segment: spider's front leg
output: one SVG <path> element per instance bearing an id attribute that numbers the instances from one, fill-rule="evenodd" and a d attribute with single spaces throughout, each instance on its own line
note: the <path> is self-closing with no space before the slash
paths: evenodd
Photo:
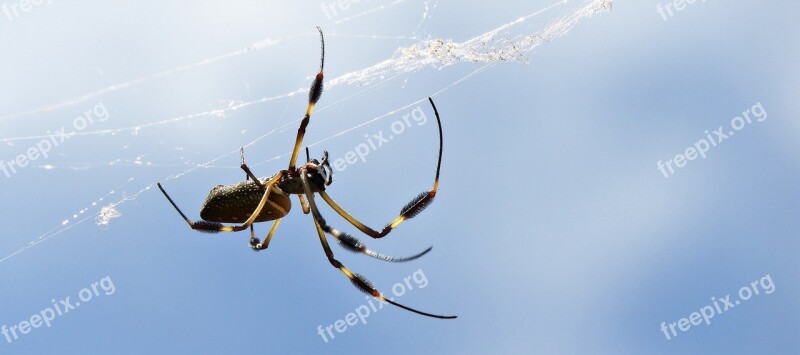
<path id="1" fill-rule="evenodd" d="M 359 240 L 349 234 L 340 231 L 326 224 L 321 224 L 323 231 L 336 238 L 342 247 L 353 252 L 360 253 L 381 260 L 391 262 L 404 262 L 416 259 L 426 254 L 432 250 L 432 247 L 429 247 L 425 250 L 415 255 L 408 257 L 394 257 L 383 254 L 370 249 Z"/>
<path id="2" fill-rule="evenodd" d="M 341 207 L 324 191 L 319 192 L 320 196 L 340 215 L 351 224 L 362 232 L 374 238 L 381 238 L 387 235 L 395 228 L 404 221 L 412 218 L 421 212 L 433 201 L 438 189 L 443 146 L 443 137 L 441 123 L 439 115 L 433 100 L 428 98 L 433 108 L 437 122 L 439 131 L 439 148 L 438 159 L 435 178 L 433 186 L 430 190 L 423 192 L 416 197 L 403 208 L 399 216 L 379 231 L 375 230 L 364 224 L 349 214 Z"/>
<path id="3" fill-rule="evenodd" d="M 321 51 L 320 68 L 309 90 L 309 96 L 307 110 L 298 130 L 295 143 L 289 164 L 288 170 L 292 173 L 295 173 L 296 163 L 302 144 L 303 139 L 313 111 L 314 107 L 321 96 L 323 90 L 325 46 L 324 41 L 324 37 L 321 29 L 317 27 L 320 35 L 321 45 Z"/>

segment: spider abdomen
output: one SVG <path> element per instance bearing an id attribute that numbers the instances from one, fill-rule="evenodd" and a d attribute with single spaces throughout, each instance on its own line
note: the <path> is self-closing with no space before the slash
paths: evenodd
<path id="1" fill-rule="evenodd" d="M 227 223 L 242 223 L 250 217 L 264 195 L 264 191 L 252 181 L 246 181 L 231 185 L 218 185 L 211 190 L 200 211 L 200 216 L 204 221 Z M 260 222 L 271 221 L 286 216 L 292 207 L 289 197 L 275 186 L 271 192 L 263 209 L 254 222 Z"/>

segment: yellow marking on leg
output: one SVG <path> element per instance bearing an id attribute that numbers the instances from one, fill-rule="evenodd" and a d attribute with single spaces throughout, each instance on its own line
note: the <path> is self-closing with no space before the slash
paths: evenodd
<path id="1" fill-rule="evenodd" d="M 395 228 L 406 219 L 404 216 L 400 216 L 397 218 L 389 225 L 391 229 Z"/>

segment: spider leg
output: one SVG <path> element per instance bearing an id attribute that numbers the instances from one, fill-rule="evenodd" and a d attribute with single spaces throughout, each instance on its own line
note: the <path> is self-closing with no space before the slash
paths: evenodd
<path id="1" fill-rule="evenodd" d="M 246 164 L 245 162 L 244 155 L 243 147 L 240 147 L 241 164 L 240 166 L 242 170 L 246 173 L 247 177 L 247 178 L 252 179 L 259 188 L 264 189 L 265 189 L 265 187 L 260 181 L 252 172 Z"/>
<path id="2" fill-rule="evenodd" d="M 304 197 L 301 195 L 297 195 L 299 198 L 300 203 L 304 214 L 309 214 L 310 212 L 310 210 L 308 206 L 305 201 Z"/>
<path id="3" fill-rule="evenodd" d="M 300 194 L 296 196 L 298 196 L 301 207 L 304 214 L 308 214 L 310 213 L 310 209 L 306 203 L 304 198 L 302 194 Z M 310 162 L 310 158 L 309 149 L 307 145 L 305 149 L 306 154 L 307 162 Z"/>
<path id="4" fill-rule="evenodd" d="M 259 251 L 267 249 L 270 242 L 273 236 L 276 231 L 281 219 L 279 218 L 274 221 L 272 226 L 270 230 L 262 243 L 258 238 L 255 237 L 252 224 L 250 227 L 251 235 L 250 244 L 251 248 L 255 251 Z"/>
<path id="5" fill-rule="evenodd" d="M 200 220 L 201 221 L 193 221 L 184 214 L 163 188 L 160 183 L 157 184 L 159 188 L 171 204 L 192 229 L 210 233 L 223 232 L 236 232 L 244 230 L 251 226 L 258 217 L 266 204 L 270 193 L 274 184 L 278 182 L 283 175 L 283 172 L 279 172 L 266 183 L 264 194 L 258 205 L 252 214 L 243 224 L 236 226 L 226 226 L 219 223 Z"/>
<path id="6" fill-rule="evenodd" d="M 307 110 L 305 115 L 298 130 L 295 144 L 289 165 L 289 171 L 294 173 L 296 163 L 302 143 L 304 135 L 314 107 L 321 95 L 323 90 L 323 79 L 324 57 L 324 37 L 321 30 L 318 26 L 317 28 L 320 34 L 321 42 L 321 62 L 320 69 L 313 82 L 309 90 L 309 100 Z"/>
<path id="7" fill-rule="evenodd" d="M 414 260 L 426 254 L 433 249 L 430 247 L 418 254 L 408 257 L 401 257 L 399 258 L 386 255 L 379 253 L 368 248 L 357 239 L 349 234 L 340 231 L 328 225 L 322 225 L 322 229 L 327 233 L 335 237 L 342 247 L 351 251 L 364 254 L 374 258 L 390 262 L 402 262 Z"/>
<path id="8" fill-rule="evenodd" d="M 320 196 L 341 216 L 355 227 L 364 233 L 374 238 L 381 238 L 385 236 L 405 220 L 410 219 L 414 217 L 425 209 L 433 200 L 438 190 L 439 179 L 443 146 L 443 137 L 440 118 L 433 100 L 429 98 L 430 103 L 433 107 L 437 122 L 439 131 L 439 149 L 435 180 L 432 188 L 428 191 L 423 192 L 416 197 L 402 209 L 400 215 L 387 225 L 379 232 L 365 225 L 349 214 L 341 207 L 324 191 L 319 192 Z"/>
<path id="9" fill-rule="evenodd" d="M 394 301 L 390 298 L 385 297 L 363 276 L 353 272 L 335 258 L 325 236 L 323 228 L 327 224 L 320 214 L 314 201 L 314 196 L 309 186 L 304 168 L 300 174 L 304 188 L 314 219 L 314 223 L 324 251 L 330 263 L 336 268 L 346 275 L 357 288 L 377 299 L 418 314 L 435 318 L 446 319 L 452 319 L 458 316 L 447 316 L 431 314 L 408 307 Z"/>

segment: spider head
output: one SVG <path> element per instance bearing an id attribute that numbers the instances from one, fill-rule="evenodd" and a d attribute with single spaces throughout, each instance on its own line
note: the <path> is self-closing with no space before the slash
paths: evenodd
<path id="1" fill-rule="evenodd" d="M 306 168 L 308 172 L 316 176 L 311 176 L 312 178 L 319 177 L 321 182 L 326 186 L 328 186 L 332 183 L 333 175 L 333 171 L 328 158 L 328 152 L 323 150 L 323 155 L 321 158 L 321 162 L 315 159 L 310 159 L 309 149 L 310 148 L 306 147 L 306 155 L 308 163 L 307 162 Z"/>
<path id="2" fill-rule="evenodd" d="M 333 176 L 333 171 L 328 158 L 328 152 L 323 150 L 323 155 L 321 159 L 321 162 L 315 159 L 311 160 L 308 165 L 309 172 L 315 172 L 320 176 L 322 181 L 324 181 L 325 186 L 329 186 L 332 182 Z"/>

